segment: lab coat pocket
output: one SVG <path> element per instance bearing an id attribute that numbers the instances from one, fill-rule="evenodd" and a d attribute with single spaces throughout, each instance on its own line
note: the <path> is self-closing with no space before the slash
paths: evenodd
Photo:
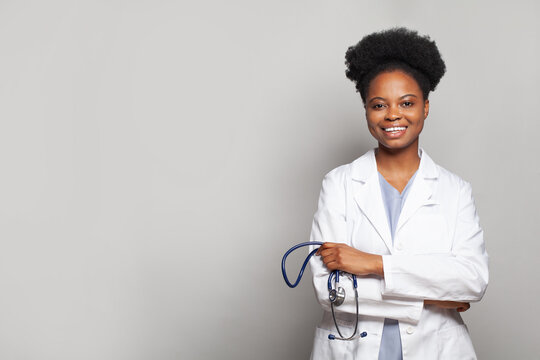
<path id="1" fill-rule="evenodd" d="M 422 216 L 413 216 L 403 228 L 399 235 L 402 238 L 408 253 L 417 254 L 426 254 L 447 253 L 451 251 L 451 245 L 450 236 L 446 219 L 440 214 L 422 214 Z"/>
<path id="2" fill-rule="evenodd" d="M 327 335 L 335 333 L 325 329 L 318 327 L 316 327 L 313 348 L 311 356 L 311 360 L 343 359 L 343 360 L 354 359 L 354 348 L 356 341 L 329 340 Z"/>
<path id="3" fill-rule="evenodd" d="M 442 329 L 438 333 L 438 350 L 439 354 L 438 359 L 443 360 L 447 359 L 452 360 L 456 359 L 465 360 L 477 359 L 466 325 L 460 325 Z"/>

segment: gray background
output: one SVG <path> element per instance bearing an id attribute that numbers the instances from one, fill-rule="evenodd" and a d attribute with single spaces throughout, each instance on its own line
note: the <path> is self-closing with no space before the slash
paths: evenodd
<path id="1" fill-rule="evenodd" d="M 538 333 L 540 284 L 537 267 L 540 244 L 538 236 L 540 99 L 539 3 L 534 1 L 373 1 L 345 0 L 248 1 L 3 1 L 0 5 L 0 359 L 302 359 L 309 357 L 313 332 L 321 314 L 308 278 L 295 291 L 285 287 L 278 267 L 283 253 L 292 244 L 307 240 L 323 175 L 338 165 L 349 162 L 376 145 L 366 129 L 361 100 L 344 74 L 344 52 L 365 34 L 397 25 L 412 27 L 436 40 L 449 70 L 431 99 L 431 111 L 420 143 L 437 162 L 472 183 L 490 257 L 491 281 L 485 298 L 464 314 L 480 359 L 539 359 Z M 290 272 L 297 270 L 300 256 L 290 258 Z"/>

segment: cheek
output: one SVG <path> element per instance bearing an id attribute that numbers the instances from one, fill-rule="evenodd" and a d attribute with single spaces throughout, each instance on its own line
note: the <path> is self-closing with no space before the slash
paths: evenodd
<path id="1" fill-rule="evenodd" d="M 424 126 L 424 122 L 422 120 L 419 124 L 419 132 L 421 132 L 422 131 Z"/>
<path id="2" fill-rule="evenodd" d="M 418 123 L 423 122 L 426 117 L 426 115 L 423 108 L 419 109 L 416 109 L 405 112 L 404 115 L 410 119 L 413 120 Z"/>
<path id="3" fill-rule="evenodd" d="M 377 123 L 372 120 L 374 119 L 371 119 L 367 120 L 367 127 L 369 132 L 373 135 L 375 135 L 377 126 Z"/>
<path id="4" fill-rule="evenodd" d="M 417 132 L 420 133 L 423 131 L 424 123 L 424 118 L 423 116 L 419 118 L 417 124 Z"/>
<path id="5" fill-rule="evenodd" d="M 376 113 L 368 111 L 365 115 L 366 115 L 366 119 L 368 126 L 368 127 L 373 128 L 371 127 L 376 127 L 377 125 L 380 121 L 380 115 Z"/>

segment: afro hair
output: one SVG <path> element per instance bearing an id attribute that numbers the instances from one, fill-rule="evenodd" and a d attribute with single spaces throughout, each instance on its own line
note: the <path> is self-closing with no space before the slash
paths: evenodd
<path id="1" fill-rule="evenodd" d="M 381 72 L 396 70 L 401 70 L 409 74 L 416 80 L 424 95 L 424 99 L 428 98 L 429 92 L 435 89 L 446 70 L 445 64 L 434 41 L 427 36 L 421 36 L 415 31 L 400 27 L 369 34 L 354 46 L 349 47 L 345 56 L 347 69 L 346 76 L 355 83 L 357 90 L 365 103 L 367 90 L 372 79 Z"/>

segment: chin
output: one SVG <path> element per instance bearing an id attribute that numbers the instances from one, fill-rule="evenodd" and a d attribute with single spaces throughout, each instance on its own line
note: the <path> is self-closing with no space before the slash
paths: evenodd
<path id="1" fill-rule="evenodd" d="M 416 147 L 416 141 L 408 142 L 403 142 L 399 141 L 401 142 L 395 142 L 389 143 L 383 142 L 379 142 L 379 147 L 383 147 L 389 150 L 404 150 L 412 147 Z"/>

